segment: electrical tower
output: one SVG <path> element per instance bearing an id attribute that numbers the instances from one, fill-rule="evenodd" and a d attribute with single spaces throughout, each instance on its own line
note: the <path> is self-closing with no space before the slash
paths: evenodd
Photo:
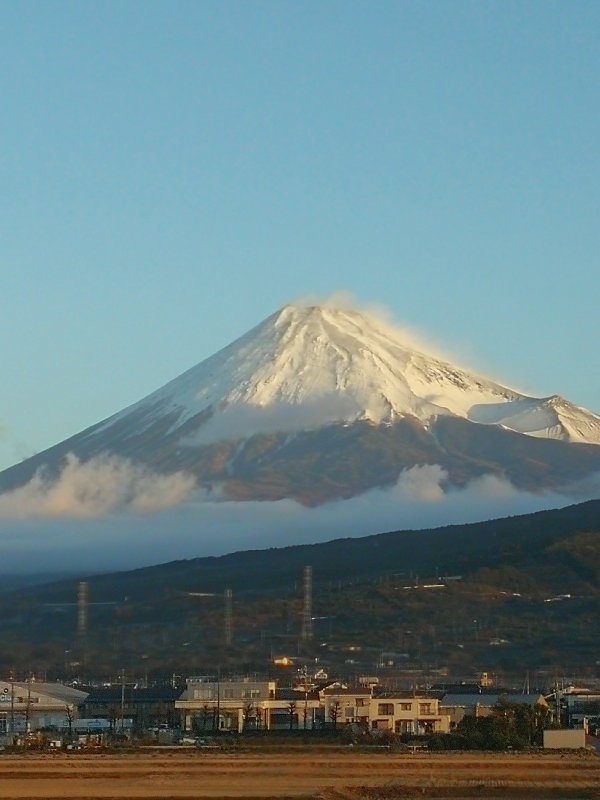
<path id="1" fill-rule="evenodd" d="M 303 573 L 303 611 L 301 636 L 303 641 L 307 642 L 311 640 L 313 635 L 312 614 L 312 566 L 305 566 Z"/>
<path id="2" fill-rule="evenodd" d="M 88 601 L 89 589 L 87 581 L 80 581 L 78 585 L 77 598 L 77 634 L 80 639 L 84 639 L 87 633 L 88 621 Z"/>
<path id="3" fill-rule="evenodd" d="M 227 587 L 224 592 L 225 610 L 224 628 L 225 628 L 225 644 L 228 648 L 232 646 L 233 636 L 233 620 L 232 597 L 232 592 L 231 588 Z"/>

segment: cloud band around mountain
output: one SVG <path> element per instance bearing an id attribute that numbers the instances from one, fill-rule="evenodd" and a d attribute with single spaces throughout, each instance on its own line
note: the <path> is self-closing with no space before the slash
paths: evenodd
<path id="1" fill-rule="evenodd" d="M 53 518 L 73 518 L 88 519 L 101 517 L 118 510 L 142 513 L 152 513 L 182 503 L 196 487 L 195 478 L 181 472 L 165 475 L 156 474 L 128 460 L 114 456 L 100 456 L 83 463 L 74 454 L 69 454 L 59 475 L 54 478 L 39 469 L 26 485 L 0 495 L 0 518 L 9 519 Z"/>
<path id="2" fill-rule="evenodd" d="M 2 572 L 59 569 L 91 571 L 142 566 L 182 558 L 221 554 L 241 550 L 313 543 L 338 538 L 362 536 L 393 530 L 431 528 L 559 507 L 599 495 L 600 475 L 589 479 L 576 496 L 556 492 L 535 494 L 518 490 L 508 481 L 495 475 L 484 475 L 459 488 L 448 485 L 448 473 L 438 464 L 416 466 L 402 471 L 393 487 L 373 489 L 350 499 L 333 501 L 311 509 L 291 500 L 238 502 L 225 500 L 223 494 L 199 491 L 192 476 L 181 473 L 162 476 L 118 457 L 97 458 L 83 464 L 71 455 L 60 475 L 53 480 L 38 473 L 26 486 L 0 495 L 0 531 L 3 542 Z"/>

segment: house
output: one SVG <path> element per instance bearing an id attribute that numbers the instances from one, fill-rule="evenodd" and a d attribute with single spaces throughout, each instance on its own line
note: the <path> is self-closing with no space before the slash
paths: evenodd
<path id="1" fill-rule="evenodd" d="M 32 679 L 26 682 L 0 681 L 0 734 L 8 734 L 33 731 L 48 728 L 68 729 L 72 724 L 73 719 L 78 716 L 78 706 L 88 697 L 86 692 L 58 683 L 39 682 Z"/>
<path id="2" fill-rule="evenodd" d="M 450 716 L 441 709 L 439 699 L 431 696 L 411 696 L 391 694 L 386 694 L 371 699 L 369 703 L 369 720 L 371 730 L 382 730 L 402 734 L 424 735 L 434 733 L 447 733 L 450 729 Z"/>
<path id="3" fill-rule="evenodd" d="M 321 725 L 323 716 L 321 703 L 318 691 L 311 688 L 297 687 L 293 688 L 276 688 L 274 697 L 264 701 L 259 705 L 262 716 L 259 727 L 263 727 L 268 730 L 298 729 L 311 730 Z"/>
<path id="4" fill-rule="evenodd" d="M 222 680 L 209 676 L 198 676 L 187 678 L 186 688 L 176 702 L 175 707 L 181 715 L 183 730 L 205 730 L 212 729 L 240 731 L 247 727 L 257 727 L 262 723 L 263 705 L 266 701 L 275 699 L 276 682 L 269 680 L 254 680 L 250 678 L 243 678 L 236 680 Z"/>
<path id="5" fill-rule="evenodd" d="M 308 685 L 291 688 L 278 688 L 275 681 L 268 680 L 264 681 L 247 678 L 220 680 L 205 676 L 187 678 L 187 687 L 175 704 L 176 709 L 181 713 L 183 730 L 224 730 L 241 732 L 250 729 L 282 730 L 297 729 L 312 729 L 319 726 L 322 718 L 321 705 L 318 692 Z"/>
<path id="6" fill-rule="evenodd" d="M 322 689 L 319 694 L 323 712 L 323 720 L 325 724 L 335 727 L 345 724 L 352 723 L 364 724 L 368 727 L 370 703 L 372 696 L 372 689 L 367 687 L 347 687 L 336 683 Z"/>

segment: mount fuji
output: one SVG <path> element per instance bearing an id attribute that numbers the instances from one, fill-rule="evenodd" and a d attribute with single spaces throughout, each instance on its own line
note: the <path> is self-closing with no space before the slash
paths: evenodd
<path id="1" fill-rule="evenodd" d="M 463 486 L 473 479 L 490 474 L 510 481 L 515 487 L 532 491 L 565 488 L 600 470 L 600 417 L 558 396 L 531 397 L 456 366 L 416 345 L 409 336 L 371 313 L 326 305 L 293 304 L 282 308 L 239 339 L 138 402 L 90 428 L 0 473 L 0 492 L 17 489 L 34 480 L 53 481 L 73 459 L 83 465 L 97 458 L 118 458 L 160 475 L 184 472 L 198 488 L 231 500 L 270 500 L 291 498 L 310 506 L 395 484 L 402 471 L 425 465 L 440 465 L 449 486 Z"/>

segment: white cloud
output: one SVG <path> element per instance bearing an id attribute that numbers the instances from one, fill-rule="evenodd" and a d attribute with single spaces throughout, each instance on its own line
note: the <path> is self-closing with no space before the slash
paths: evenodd
<path id="1" fill-rule="evenodd" d="M 218 491 L 209 494 L 192 491 L 193 483 L 187 475 L 157 476 L 118 460 L 108 464 L 101 460 L 85 465 L 72 460 L 55 484 L 36 480 L 23 489 L 0 497 L 0 536 L 3 546 L 3 561 L 0 572 L 17 571 L 31 572 L 72 569 L 80 573 L 139 566 L 198 556 L 218 555 L 233 551 L 320 542 L 336 538 L 363 536 L 393 530 L 429 528 L 509 516 L 567 505 L 600 494 L 600 477 L 588 481 L 577 497 L 564 493 L 530 493 L 518 490 L 508 481 L 487 474 L 460 488 L 448 487 L 446 472 L 438 465 L 426 465 L 403 471 L 394 487 L 372 490 L 348 500 L 340 500 L 309 509 L 291 500 L 272 502 L 236 502 L 224 500 Z M 27 516 L 22 506 L 19 520 L 14 520 L 17 496 L 20 504 L 30 503 Z M 156 511 L 157 507 L 163 510 L 144 516 L 137 511 Z"/>
<path id="2" fill-rule="evenodd" d="M 448 474 L 440 465 L 428 465 L 416 466 L 402 471 L 394 488 L 393 493 L 398 497 L 413 502 L 435 503 L 443 500 L 445 496 L 443 484 L 447 482 Z"/>
<path id="3" fill-rule="evenodd" d="M 181 472 L 165 475 L 159 475 L 129 461 L 115 456 L 103 456 L 94 458 L 87 462 L 82 462 L 70 453 L 58 478 L 49 477 L 43 470 L 38 470 L 31 480 L 24 486 L 0 495 L 0 518 L 11 519 L 51 518 L 55 517 L 89 519 L 103 516 L 118 509 L 144 513 L 150 513 L 179 504 L 187 498 L 195 487 L 195 479 Z"/>
<path id="4" fill-rule="evenodd" d="M 357 403 L 349 397 L 333 393 L 328 394 L 296 404 L 281 402 L 270 403 L 267 407 L 245 404 L 232 404 L 224 408 L 219 414 L 212 417 L 196 432 L 180 443 L 184 446 L 192 446 L 205 445 L 221 441 L 229 441 L 248 438 L 256 434 L 291 433 L 308 430 L 337 422 L 354 420 L 361 410 Z"/>

